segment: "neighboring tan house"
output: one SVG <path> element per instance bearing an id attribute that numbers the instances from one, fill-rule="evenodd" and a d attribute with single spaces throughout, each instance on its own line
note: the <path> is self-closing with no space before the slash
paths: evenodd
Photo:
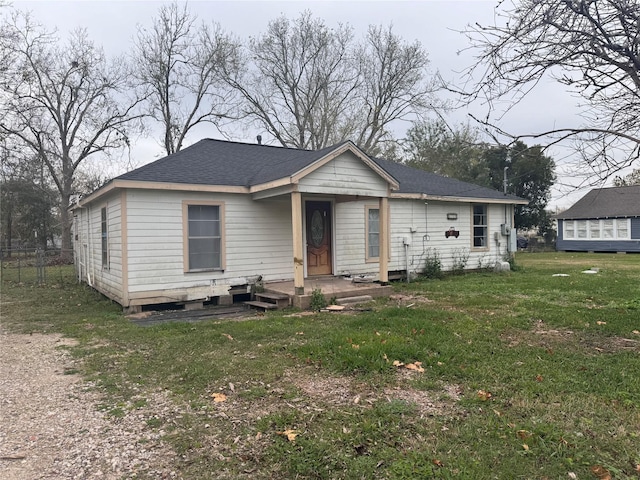
<path id="1" fill-rule="evenodd" d="M 595 189 L 589 192 L 569 209 L 557 215 L 558 224 L 557 251 L 622 252 L 640 252 L 640 186 L 626 186 Z"/>
<path id="2" fill-rule="evenodd" d="M 449 269 L 457 262 L 469 269 L 494 265 L 515 249 L 515 232 L 512 228 L 514 205 L 528 203 L 518 197 L 367 156 L 350 141 L 317 151 L 312 151 L 205 139 L 183 150 L 118 177 L 85 198 L 73 208 L 76 268 L 79 278 L 123 306 L 135 310 L 137 306 L 169 302 L 192 302 L 213 300 L 228 304 L 236 292 L 247 292 L 257 282 L 293 281 L 296 295 L 310 294 L 306 280 L 320 276 L 366 276 L 387 284 L 390 273 L 420 273 L 428 255 L 438 253 L 444 269 Z"/>

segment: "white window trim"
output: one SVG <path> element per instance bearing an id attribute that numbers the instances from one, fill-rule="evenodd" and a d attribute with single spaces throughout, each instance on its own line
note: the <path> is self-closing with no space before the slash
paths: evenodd
<path id="1" fill-rule="evenodd" d="M 226 237 L 225 206 L 224 202 L 200 200 L 183 200 L 182 205 L 183 229 L 183 269 L 184 273 L 218 272 L 226 270 Z M 189 217 L 188 212 L 189 206 L 199 206 L 197 205 L 210 206 L 218 206 L 220 218 L 220 268 L 194 269 L 189 269 Z"/>
<path id="2" fill-rule="evenodd" d="M 608 219 L 570 220 L 563 220 L 563 240 L 580 241 L 584 241 L 605 242 L 631 240 L 631 222 L 629 218 L 606 218 Z M 612 233 L 613 237 L 605 237 L 604 234 L 605 230 L 604 225 L 605 221 L 613 221 Z M 586 236 L 582 238 L 578 237 L 578 222 L 586 222 Z M 618 236 L 619 229 L 618 225 L 623 222 L 625 223 L 627 235 L 623 237 Z M 599 225 L 599 236 L 595 237 L 592 237 L 592 225 L 597 221 Z M 567 236 L 567 228 L 569 225 L 573 225 L 573 236 Z"/>
<path id="3" fill-rule="evenodd" d="M 489 216 L 489 209 L 487 204 L 472 204 L 471 207 L 471 239 L 470 237 L 471 249 L 474 251 L 490 251 L 490 234 L 489 227 L 490 223 Z M 475 232 L 475 226 L 482 226 L 486 228 L 485 242 L 484 246 L 474 246 Z M 476 206 L 480 206 L 484 207 L 485 215 L 485 224 L 481 225 L 475 225 L 475 218 L 474 209 Z"/>
<path id="4" fill-rule="evenodd" d="M 365 205 L 365 213 L 364 211 L 365 219 L 365 263 L 375 263 L 379 262 L 380 258 L 379 256 L 373 257 L 369 255 L 369 210 L 380 210 L 379 205 Z M 387 230 L 387 245 L 389 246 L 388 251 L 389 251 L 388 258 L 390 261 L 391 257 L 391 250 L 390 246 L 391 232 L 389 227 Z M 390 218 L 389 213 L 386 218 Z M 390 207 L 387 211 L 390 212 Z"/>

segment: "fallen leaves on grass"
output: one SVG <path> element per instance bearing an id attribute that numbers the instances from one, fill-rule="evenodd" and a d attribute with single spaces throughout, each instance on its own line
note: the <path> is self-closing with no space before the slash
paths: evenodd
<path id="1" fill-rule="evenodd" d="M 415 361 L 417 362 L 407 364 L 406 363 L 405 368 L 411 370 L 416 371 L 421 373 L 424 372 L 424 368 L 420 365 L 422 365 L 422 362 Z"/>
<path id="2" fill-rule="evenodd" d="M 294 442 L 296 437 L 300 434 L 298 432 L 292 429 L 288 429 L 280 432 L 275 432 L 279 435 L 286 437 L 289 442 Z"/>
<path id="3" fill-rule="evenodd" d="M 482 390 L 478 390 L 477 393 L 477 397 L 482 401 L 488 401 L 492 396 L 491 392 L 486 391 Z"/>
<path id="4" fill-rule="evenodd" d="M 610 473 L 607 469 L 600 465 L 595 465 L 590 468 L 590 469 L 593 474 L 600 480 L 611 480 L 612 478 L 611 474 Z"/>
<path id="5" fill-rule="evenodd" d="M 234 340 L 234 338 L 230 335 L 225 333 L 221 334 L 226 337 L 230 340 Z"/>
<path id="6" fill-rule="evenodd" d="M 519 438 L 523 440 L 525 440 L 532 437 L 533 434 L 530 432 L 526 430 L 518 430 L 516 433 Z"/>
<path id="7" fill-rule="evenodd" d="M 438 459 L 433 459 L 432 462 L 435 466 L 440 467 L 444 467 L 444 465 L 442 461 Z"/>
<path id="8" fill-rule="evenodd" d="M 409 370 L 415 371 L 420 373 L 424 372 L 424 368 L 422 366 L 422 362 L 417 361 L 415 362 L 406 364 L 398 360 L 394 360 L 393 362 L 393 366 L 398 367 L 403 367 Z"/>
<path id="9" fill-rule="evenodd" d="M 213 399 L 215 403 L 220 403 L 226 401 L 227 398 L 225 394 L 216 392 L 214 393 L 212 393 L 211 396 Z"/>
<path id="10" fill-rule="evenodd" d="M 535 376 L 537 382 L 542 382 L 543 380 L 543 376 L 539 374 L 537 376 L 536 374 L 536 378 Z"/>
<path id="11" fill-rule="evenodd" d="M 599 325 L 605 325 L 608 323 L 604 321 L 597 321 L 596 324 Z"/>

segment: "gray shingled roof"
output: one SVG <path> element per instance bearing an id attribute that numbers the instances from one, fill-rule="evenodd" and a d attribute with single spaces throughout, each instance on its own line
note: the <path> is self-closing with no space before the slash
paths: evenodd
<path id="1" fill-rule="evenodd" d="M 582 198 L 571 207 L 565 211 L 555 216 L 559 219 L 589 219 L 623 217 L 633 217 L 640 216 L 640 186 L 628 186 L 624 187 L 616 187 L 596 189 L 590 191 Z"/>
<path id="2" fill-rule="evenodd" d="M 117 177 L 116 180 L 124 180 L 194 184 L 236 186 L 247 187 L 287 177 L 318 160 L 340 145 L 334 146 L 315 151 L 241 143 L 209 139 L 204 139 L 180 151 Z"/>
<path id="3" fill-rule="evenodd" d="M 518 201 L 523 199 L 510 194 L 505 195 L 499 191 L 429 172 L 417 169 L 391 161 L 376 158 L 372 158 L 376 163 L 399 182 L 400 187 L 397 193 L 416 193 L 434 196 L 453 197 L 475 198 Z"/>
<path id="4" fill-rule="evenodd" d="M 248 187 L 291 176 L 307 166 L 320 159 L 346 142 L 315 151 L 225 141 L 209 139 L 204 139 L 180 151 L 117 177 L 116 180 L 181 183 L 185 184 L 239 186 Z M 408 167 L 394 162 L 372 158 L 373 161 L 399 182 L 399 193 L 422 194 L 441 196 L 476 198 L 502 200 L 523 200 L 513 195 L 504 195 L 498 191 Z"/>

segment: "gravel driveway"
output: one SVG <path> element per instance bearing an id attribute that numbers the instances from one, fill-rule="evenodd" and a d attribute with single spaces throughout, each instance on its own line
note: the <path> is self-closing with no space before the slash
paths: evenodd
<path id="1" fill-rule="evenodd" d="M 99 411 L 97 407 L 101 399 L 99 393 L 75 374 L 65 374 L 65 370 L 73 369 L 73 360 L 65 350 L 57 347 L 74 344 L 71 340 L 55 335 L 25 335 L 0 332 L 0 478 L 5 480 L 40 479 L 76 479 L 179 478 L 170 466 L 175 463 L 175 453 L 160 440 L 164 432 L 147 429 L 146 421 L 155 408 L 168 409 L 165 398 L 158 393 L 157 404 L 150 398 L 144 409 L 128 411 L 124 417 L 115 419 Z"/>

